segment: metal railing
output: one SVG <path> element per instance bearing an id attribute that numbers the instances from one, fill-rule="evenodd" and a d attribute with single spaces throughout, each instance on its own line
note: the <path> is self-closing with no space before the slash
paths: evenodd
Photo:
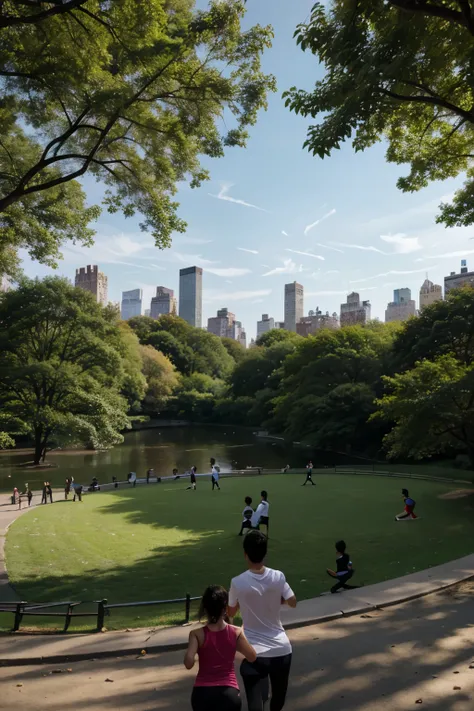
<path id="1" fill-rule="evenodd" d="M 113 610 L 138 607 L 169 604 L 184 604 L 184 624 L 190 623 L 191 603 L 201 597 L 193 597 L 188 592 L 184 598 L 109 604 L 107 599 L 89 602 L 81 601 L 74 601 L 43 603 L 29 603 L 25 601 L 7 602 L 0 603 L 0 613 L 12 613 L 14 617 L 13 632 L 18 632 L 25 616 L 55 618 L 65 617 L 63 631 L 67 632 L 73 618 L 92 617 L 96 619 L 96 631 L 102 631 L 106 617 L 111 615 Z M 77 611 L 76 608 L 81 605 L 97 605 L 96 610 L 84 611 Z M 66 607 L 65 611 L 53 611 L 53 608 Z"/>

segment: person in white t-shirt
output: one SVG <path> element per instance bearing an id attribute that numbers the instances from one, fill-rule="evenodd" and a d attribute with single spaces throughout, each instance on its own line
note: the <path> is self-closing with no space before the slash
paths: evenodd
<path id="1" fill-rule="evenodd" d="M 266 534 L 268 539 L 269 531 L 269 509 L 268 494 L 266 490 L 261 490 L 261 501 L 257 508 L 252 516 L 251 521 L 252 528 L 258 528 L 262 525 L 266 525 Z"/>
<path id="2" fill-rule="evenodd" d="M 248 711 L 262 711 L 265 693 L 269 677 L 271 686 L 270 711 L 281 711 L 285 703 L 292 657 L 292 647 L 281 622 L 280 611 L 282 603 L 296 608 L 296 598 L 283 573 L 265 566 L 264 561 L 267 551 L 267 537 L 259 531 L 251 530 L 244 539 L 243 546 L 248 570 L 231 580 L 228 614 L 231 618 L 240 610 L 246 637 L 257 653 L 257 659 L 253 664 L 244 660 L 241 665 L 241 673 L 247 697 Z"/>
<path id="3" fill-rule="evenodd" d="M 212 488 L 213 491 L 216 486 L 219 491 L 220 490 L 219 481 L 220 468 L 217 466 L 214 458 L 211 458 L 210 463 L 211 461 L 211 472 Z"/>

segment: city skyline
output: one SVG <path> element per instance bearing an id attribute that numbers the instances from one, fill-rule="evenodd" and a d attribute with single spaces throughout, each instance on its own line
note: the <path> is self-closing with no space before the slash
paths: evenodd
<path id="1" fill-rule="evenodd" d="M 266 311 L 277 321 L 284 320 L 284 284 L 296 280 L 304 285 L 306 306 L 339 313 L 340 305 L 353 290 L 371 302 L 372 317 L 382 319 L 394 288 L 408 287 L 416 296 L 427 272 L 430 281 L 444 286 L 444 277 L 459 267 L 459 260 L 474 255 L 473 228 L 456 227 L 448 229 L 435 222 L 439 204 L 464 182 L 462 177 L 434 183 L 416 193 L 403 193 L 395 186 L 403 168 L 385 161 L 386 146 L 383 140 L 365 152 L 356 154 L 348 141 L 329 159 L 317 159 L 302 148 L 310 121 L 291 113 L 285 106 L 281 93 L 293 85 L 310 86 L 325 73 L 310 54 L 301 52 L 293 37 L 295 28 L 310 12 L 315 0 L 285 3 L 262 0 L 249 4 L 245 24 L 273 24 L 275 33 L 274 46 L 263 55 L 263 69 L 276 75 L 278 91 L 269 97 L 267 112 L 260 112 L 256 125 L 249 127 L 250 136 L 247 149 L 227 149 L 222 159 L 203 159 L 203 168 L 210 170 L 211 180 L 195 190 L 185 183 L 178 184 L 179 215 L 189 224 L 185 234 L 175 234 L 170 249 L 157 250 L 152 235 L 141 231 L 141 215 L 129 218 L 105 212 L 93 226 L 97 230 L 94 247 L 66 244 L 56 272 L 31 260 L 22 252 L 24 272 L 31 277 L 57 273 L 73 280 L 76 266 L 98 263 L 109 279 L 109 299 L 119 303 L 122 291 L 142 289 L 144 302 L 148 304 L 158 285 L 164 283 L 179 296 L 179 270 L 194 265 L 203 269 L 202 325 L 220 308 L 227 306 L 246 325 L 248 338 L 256 337 L 256 323 Z M 91 205 L 99 203 L 106 188 L 89 175 L 81 181 Z"/>

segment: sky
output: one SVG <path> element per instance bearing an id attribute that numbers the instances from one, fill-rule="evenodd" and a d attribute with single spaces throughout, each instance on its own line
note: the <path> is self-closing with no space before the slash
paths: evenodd
<path id="1" fill-rule="evenodd" d="M 318 307 L 324 312 L 338 312 L 349 291 L 357 291 L 372 303 L 372 317 L 384 320 L 384 311 L 396 288 L 409 287 L 418 305 L 418 291 L 426 276 L 442 285 L 444 276 L 459 269 L 461 258 L 474 259 L 474 228 L 446 228 L 435 223 L 438 205 L 462 184 L 461 178 L 433 184 L 418 193 L 404 194 L 395 187 L 398 176 L 407 174 L 408 168 L 386 163 L 383 141 L 363 153 L 355 154 L 349 142 L 325 160 L 313 157 L 302 147 L 310 121 L 292 113 L 283 105 L 282 92 L 293 86 L 309 89 L 325 72 L 313 55 L 301 52 L 292 36 L 297 25 L 308 18 L 314 0 L 249 0 L 245 25 L 272 24 L 275 35 L 273 47 L 264 54 L 263 70 L 276 76 L 278 91 L 269 97 L 268 112 L 261 112 L 246 149 L 230 148 L 222 159 L 203 159 L 203 165 L 211 171 L 211 180 L 194 190 L 183 184 L 178 192 L 179 214 L 188 224 L 187 233 L 174 236 L 172 247 L 164 251 L 155 247 L 151 236 L 139 231 L 139 217 L 131 219 L 103 212 L 95 227 L 97 232 L 94 247 L 64 246 L 63 258 L 55 272 L 73 280 L 76 268 L 95 263 L 108 276 L 110 301 L 120 301 L 122 291 L 142 287 L 146 309 L 158 285 L 174 289 L 178 297 L 179 269 L 195 265 L 203 267 L 203 326 L 219 308 L 228 307 L 246 327 L 248 340 L 256 335 L 256 322 L 265 312 L 278 321 L 283 320 L 284 284 L 297 280 L 305 288 L 305 313 Z M 23 271 L 30 276 L 44 276 L 53 270 L 33 262 L 24 254 Z M 84 184 L 91 205 L 96 203 L 102 188 L 86 177 Z"/>

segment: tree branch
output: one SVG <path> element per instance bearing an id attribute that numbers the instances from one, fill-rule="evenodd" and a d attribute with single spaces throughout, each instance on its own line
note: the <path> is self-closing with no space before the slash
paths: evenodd
<path id="1" fill-rule="evenodd" d="M 457 11 L 443 5 L 440 5 L 422 0 L 389 0 L 390 5 L 403 11 L 421 14 L 428 16 L 437 17 L 455 23 L 464 27 L 474 34 L 472 29 L 463 12 Z M 461 4 L 461 0 L 457 1 Z"/>
<path id="2" fill-rule="evenodd" d="M 29 15 L 21 15 L 17 16 L 11 15 L 4 15 L 0 16 L 0 28 L 4 28 L 26 24 L 37 24 L 48 18 L 58 14 L 68 13 L 70 10 L 86 3 L 88 0 L 67 0 L 63 3 L 55 3 L 54 6 L 40 12 Z M 49 5 L 53 4 L 53 0 L 37 0 L 37 2 L 26 2 L 23 0 L 16 3 L 33 8 L 40 8 L 44 5 Z"/>
<path id="3" fill-rule="evenodd" d="M 463 109 L 438 96 L 405 95 L 386 89 L 380 88 L 381 93 L 388 97 L 393 98 L 399 101 L 419 103 L 424 103 L 445 108 L 463 118 L 470 123 L 474 123 L 474 113 Z"/>

